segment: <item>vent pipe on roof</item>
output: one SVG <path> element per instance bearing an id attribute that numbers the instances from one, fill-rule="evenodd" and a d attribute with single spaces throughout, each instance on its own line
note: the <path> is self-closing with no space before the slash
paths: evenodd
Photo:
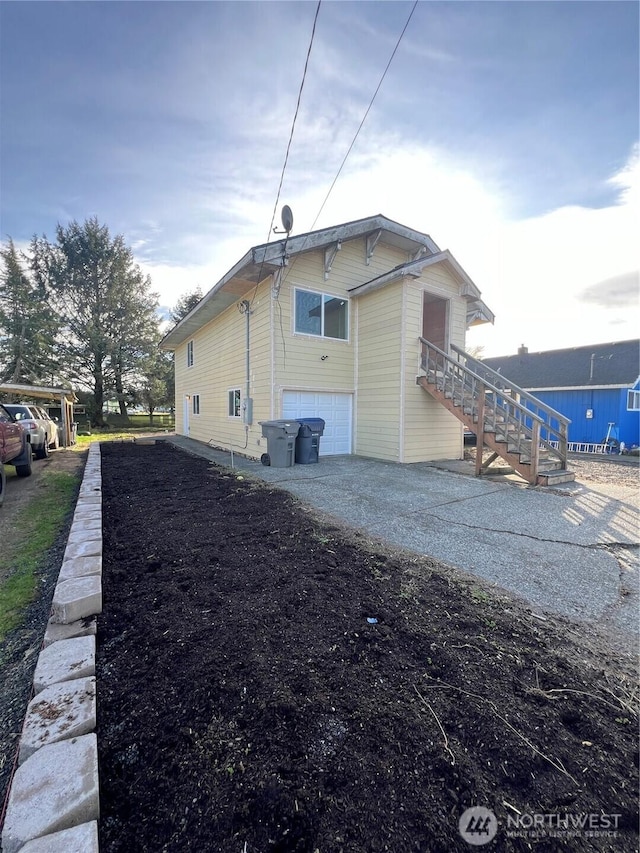
<path id="1" fill-rule="evenodd" d="M 524 355 L 528 354 L 528 348 L 523 344 L 517 349 L 517 354 L 521 356 Z"/>

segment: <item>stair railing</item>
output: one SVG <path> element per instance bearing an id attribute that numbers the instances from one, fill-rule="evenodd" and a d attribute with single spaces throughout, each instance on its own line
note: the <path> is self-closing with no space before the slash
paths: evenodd
<path id="1" fill-rule="evenodd" d="M 541 430 L 549 427 L 542 417 L 525 406 L 520 401 L 468 367 L 459 360 L 452 357 L 420 336 L 422 347 L 421 366 L 427 375 L 427 380 L 462 410 L 472 424 L 476 422 L 481 448 L 485 432 L 494 434 L 497 440 L 505 443 L 508 451 L 519 455 L 521 461 L 530 466 L 532 483 L 537 479 L 540 447 L 545 446 L 553 457 L 560 458 L 560 452 L 541 436 Z"/>
<path id="2" fill-rule="evenodd" d="M 572 421 L 527 391 L 510 381 L 508 377 L 502 375 L 455 345 L 451 344 L 451 350 L 457 354 L 459 361 L 479 376 L 489 382 L 503 393 L 514 399 L 526 401 L 528 409 L 540 417 L 544 424 L 541 431 L 542 442 L 545 447 L 555 449 L 562 463 L 563 468 L 566 468 L 568 448 L 568 427 Z"/>

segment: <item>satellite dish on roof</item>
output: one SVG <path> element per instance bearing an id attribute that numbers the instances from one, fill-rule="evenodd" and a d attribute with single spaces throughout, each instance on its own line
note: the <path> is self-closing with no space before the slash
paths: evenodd
<path id="1" fill-rule="evenodd" d="M 284 205 L 282 209 L 281 217 L 281 221 L 284 229 L 288 234 L 292 230 L 293 224 L 293 214 L 291 209 L 288 205 Z"/>

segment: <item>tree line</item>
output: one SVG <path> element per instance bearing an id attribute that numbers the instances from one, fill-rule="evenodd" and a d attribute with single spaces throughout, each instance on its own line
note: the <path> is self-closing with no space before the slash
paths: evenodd
<path id="1" fill-rule="evenodd" d="M 85 392 L 92 426 L 102 426 L 105 401 L 115 399 L 123 416 L 130 405 L 143 404 L 152 414 L 158 407 L 174 405 L 173 355 L 159 351 L 158 344 L 163 335 L 157 294 L 153 293 L 150 277 L 143 274 L 121 235 L 111 236 L 108 228 L 93 217 L 80 224 L 75 221 L 64 227 L 58 223 L 55 240 L 34 236 L 26 251 L 18 251 L 11 237 L 0 251 L 0 382 L 65 387 Z M 170 314 L 175 324 L 201 299 L 201 291 L 197 290 L 180 299 Z"/>

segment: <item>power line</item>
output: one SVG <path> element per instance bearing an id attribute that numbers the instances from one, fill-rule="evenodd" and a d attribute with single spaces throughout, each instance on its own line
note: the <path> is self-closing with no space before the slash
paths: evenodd
<path id="1" fill-rule="evenodd" d="M 312 224 L 310 231 L 313 231 L 316 224 L 340 175 L 345 164 L 352 150 L 380 89 L 406 31 L 413 15 L 418 4 L 419 0 L 415 0 L 406 22 L 389 59 L 382 75 L 351 143 L 335 176 L 318 212 Z"/>
<path id="2" fill-rule="evenodd" d="M 321 5 L 322 0 L 318 0 L 314 18 L 311 36 L 304 67 L 302 79 L 299 89 L 297 101 L 289 138 L 277 193 L 276 199 L 273 210 L 272 217 L 266 241 L 267 244 L 271 235 L 276 215 L 285 173 L 287 165 L 303 90 L 306 78 L 310 56 L 314 40 L 317 21 Z M 253 303 L 261 279 L 264 262 L 264 257 L 263 259 L 258 276 L 255 290 L 250 303 Z"/>
<path id="3" fill-rule="evenodd" d="M 297 118 L 308 67 L 309 60 L 314 39 L 317 20 L 321 4 L 321 0 L 319 0 L 316 10 L 313 25 L 311 37 L 308 49 L 301 83 L 300 87 L 294 116 L 282 171 L 276 199 L 272 216 L 267 243 L 271 232 L 276 214 L 284 177 Z"/>
<path id="4" fill-rule="evenodd" d="M 393 50 L 367 108 L 354 136 L 318 212 L 309 230 L 307 238 L 299 251 L 302 252 L 306 243 L 316 224 L 343 169 L 346 162 L 352 150 L 380 89 L 412 18 L 419 1 L 415 0 L 404 26 L 397 40 Z M 287 279 L 295 264 L 296 257 L 287 269 L 285 277 Z"/>
<path id="5" fill-rule="evenodd" d="M 382 74 L 361 121 L 326 195 L 309 231 L 309 235 L 313 230 L 321 214 L 354 146 L 376 98 L 404 36 L 418 4 L 419 0 L 414 0 L 413 5 Z M 315 32 L 316 24 L 321 3 L 319 0 L 315 15 L 311 38 L 307 54 L 303 76 L 299 92 L 297 104 L 277 195 L 266 243 L 271 235 L 276 213 L 296 120 Z M 261 277 L 264 260 L 261 265 L 255 290 L 251 302 L 253 304 Z M 293 263 L 289 266 L 285 278 L 289 276 L 295 263 L 295 258 Z M 304 249 L 305 241 L 300 251 Z M 283 244 L 286 248 L 286 239 Z"/>

